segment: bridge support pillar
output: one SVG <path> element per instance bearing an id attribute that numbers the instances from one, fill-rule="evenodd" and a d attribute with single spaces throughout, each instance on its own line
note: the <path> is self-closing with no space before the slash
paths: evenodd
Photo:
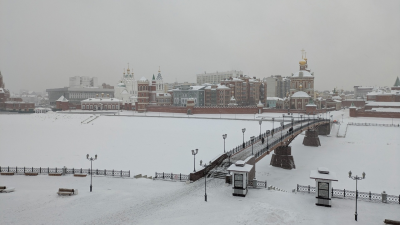
<path id="1" fill-rule="evenodd" d="M 279 146 L 274 150 L 274 154 L 272 155 L 270 165 L 274 166 L 275 167 L 279 167 L 285 169 L 296 169 L 293 156 L 291 154 L 291 146 Z"/>
<path id="2" fill-rule="evenodd" d="M 306 130 L 305 136 L 303 141 L 303 145 L 308 146 L 314 146 L 316 147 L 321 146 L 320 141 L 318 135 L 318 131 L 313 129 L 309 129 L 311 130 Z"/>
<path id="3" fill-rule="evenodd" d="M 318 128 L 318 135 L 329 135 L 330 133 L 330 127 L 331 129 L 330 123 L 326 123 L 328 124 L 320 125 Z"/>

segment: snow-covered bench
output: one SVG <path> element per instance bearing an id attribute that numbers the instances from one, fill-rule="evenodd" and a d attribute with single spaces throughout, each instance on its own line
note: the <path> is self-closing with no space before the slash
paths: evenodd
<path id="1" fill-rule="evenodd" d="M 66 195 L 70 196 L 72 195 L 76 195 L 78 194 L 78 190 L 77 189 L 73 189 L 59 188 L 59 191 L 56 193 L 59 195 Z"/>
<path id="2" fill-rule="evenodd" d="M 14 172 L 1 172 L 1 175 L 14 175 Z"/>
<path id="3" fill-rule="evenodd" d="M 74 177 L 85 177 L 88 175 L 86 174 L 80 173 L 76 173 L 75 172 Z"/>
<path id="4" fill-rule="evenodd" d="M 24 174 L 27 176 L 37 176 L 38 174 L 39 173 L 27 172 Z"/>
<path id="5" fill-rule="evenodd" d="M 7 193 L 12 192 L 16 189 L 14 188 L 9 188 L 11 187 L 7 188 L 6 186 L 0 186 L 0 193 Z"/>

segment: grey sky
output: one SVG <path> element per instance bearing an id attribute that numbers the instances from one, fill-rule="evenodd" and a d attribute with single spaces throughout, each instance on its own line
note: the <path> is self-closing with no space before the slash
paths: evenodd
<path id="1" fill-rule="evenodd" d="M 391 86 L 399 75 L 400 67 L 400 1 L 369 1 L 365 0 L 353 1 L 346 0 L 340 1 L 281 1 L 98 1 L 55 1 L 8 1 L 0 0 L 0 69 L 5 78 L 6 87 L 12 91 L 17 92 L 21 89 L 39 90 L 68 86 L 68 76 L 97 76 L 100 83 L 116 84 L 128 62 L 137 80 L 144 76 L 149 79 L 157 72 L 160 65 L 165 82 L 184 81 L 195 82 L 195 74 L 236 69 L 252 76 L 263 77 L 278 74 L 288 76 L 297 71 L 302 47 L 306 50 L 310 69 L 315 72 L 316 89 L 321 90 L 337 88 L 351 89 L 353 85 L 370 85 Z"/>

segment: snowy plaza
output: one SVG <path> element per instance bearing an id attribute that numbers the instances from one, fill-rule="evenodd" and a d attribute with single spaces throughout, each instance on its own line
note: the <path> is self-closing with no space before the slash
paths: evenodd
<path id="1" fill-rule="evenodd" d="M 122 112 L 120 116 L 102 115 L 87 124 L 82 122 L 95 115 L 85 114 L 53 113 L 22 115 L 0 115 L 0 141 L 2 145 L 0 152 L 0 166 L 89 168 L 90 164 L 85 154 L 98 155 L 98 160 L 93 162 L 93 169 L 131 170 L 131 178 L 114 178 L 101 176 L 93 176 L 93 193 L 89 192 L 90 177 L 80 178 L 69 175 L 58 177 L 43 175 L 32 177 L 18 175 L 12 176 L 0 176 L 0 185 L 14 186 L 15 192 L 0 195 L 0 220 L 10 224 L 51 224 L 266 224 L 354 224 L 354 200 L 333 198 L 332 208 L 315 206 L 315 195 L 291 192 L 298 184 L 315 186 L 315 182 L 309 178 L 310 171 L 322 166 L 336 172 L 339 182 L 333 182 L 333 188 L 355 190 L 355 182 L 347 177 L 349 169 L 355 174 L 366 173 L 366 179 L 358 182 L 358 191 L 378 193 L 384 191 L 392 195 L 400 195 L 399 165 L 400 127 L 347 126 L 347 131 L 343 126 L 349 122 L 391 124 L 392 119 L 372 118 L 349 118 L 347 110 L 333 112 L 333 120 L 343 121 L 341 126 L 333 124 L 330 136 L 320 136 L 321 147 L 307 147 L 302 144 L 304 134 L 299 135 L 291 144 L 296 169 L 287 170 L 270 166 L 271 153 L 256 164 L 256 178 L 283 190 L 251 189 L 245 198 L 233 197 L 231 188 L 220 179 L 211 178 L 207 180 L 208 202 L 204 202 L 204 178 L 191 183 L 132 178 L 136 174 L 152 176 L 157 172 L 190 174 L 193 170 L 192 149 L 200 149 L 196 159 L 196 170 L 200 169 L 199 160 L 207 162 L 224 152 L 222 134 L 227 134 L 226 151 L 242 144 L 242 128 L 246 128 L 245 141 L 251 136 L 256 136 L 260 133 L 259 118 L 263 116 L 262 132 L 272 128 L 271 118 L 282 118 L 282 114 L 240 115 L 205 115 L 187 116 L 183 114 L 151 113 L 145 115 Z M 359 201 L 359 222 L 363 224 L 381 224 L 384 218 L 400 219 L 400 205 Z M 79 189 L 79 195 L 68 197 L 58 197 L 56 191 L 62 187 Z M 275 121 L 274 128 L 280 124 Z M 396 118 L 393 123 L 400 123 Z"/>

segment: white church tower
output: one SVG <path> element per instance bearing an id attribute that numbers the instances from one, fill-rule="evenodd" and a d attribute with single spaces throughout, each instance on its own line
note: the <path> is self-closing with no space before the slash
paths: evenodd
<path id="1" fill-rule="evenodd" d="M 137 100 L 138 88 L 137 82 L 134 78 L 134 73 L 130 71 L 129 67 L 129 63 L 128 68 L 126 72 L 125 73 L 125 68 L 123 75 L 118 84 L 115 88 L 114 94 L 115 98 L 122 100 L 123 104 L 127 103 L 127 104 L 131 103 L 134 104 Z"/>

